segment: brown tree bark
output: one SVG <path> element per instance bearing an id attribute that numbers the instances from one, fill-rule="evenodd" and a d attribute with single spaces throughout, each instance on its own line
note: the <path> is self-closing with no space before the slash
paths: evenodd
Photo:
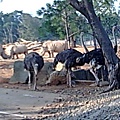
<path id="1" fill-rule="evenodd" d="M 96 37 L 99 44 L 102 49 L 104 55 L 106 59 L 106 62 L 108 66 L 108 70 L 110 74 L 112 74 L 113 77 L 110 77 L 110 81 L 112 82 L 111 84 L 112 86 L 113 81 L 117 81 L 115 83 L 119 81 L 115 79 L 117 78 L 116 77 L 114 71 L 116 71 L 116 68 L 117 70 L 119 66 L 118 65 L 119 60 L 117 56 L 116 55 L 111 42 L 108 36 L 101 23 L 101 22 L 97 16 L 94 10 L 93 4 L 92 0 L 80 0 L 82 1 L 74 0 L 69 0 L 71 6 L 72 6 L 78 11 L 86 17 L 93 31 L 95 37 Z"/>

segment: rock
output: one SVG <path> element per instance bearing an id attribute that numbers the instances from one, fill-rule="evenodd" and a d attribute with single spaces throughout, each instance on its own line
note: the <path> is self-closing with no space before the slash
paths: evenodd
<path id="1" fill-rule="evenodd" d="M 37 82 L 37 85 L 45 85 L 47 80 L 49 79 L 50 75 L 53 71 L 52 66 L 52 62 L 45 62 L 45 63 L 42 69 L 41 68 L 41 73 L 40 71 L 37 77 L 38 78 Z"/>
<path id="2" fill-rule="evenodd" d="M 9 83 L 25 83 L 27 78 L 28 78 L 28 72 L 24 70 L 24 65 L 23 61 L 15 61 L 14 64 L 14 71 L 13 75 L 10 79 Z"/>
<path id="3" fill-rule="evenodd" d="M 46 84 L 48 85 L 52 85 L 65 84 L 66 82 L 66 77 L 67 71 L 61 70 L 63 71 L 54 71 L 51 73 L 49 78 L 47 82 L 46 80 Z"/>

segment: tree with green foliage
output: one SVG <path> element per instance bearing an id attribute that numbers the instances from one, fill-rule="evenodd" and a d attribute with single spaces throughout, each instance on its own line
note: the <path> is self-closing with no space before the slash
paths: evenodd
<path id="1" fill-rule="evenodd" d="M 92 35 L 92 31 L 89 24 L 88 23 L 87 19 L 81 14 L 71 7 L 67 1 L 68 0 L 54 0 L 53 4 L 46 4 L 46 8 L 43 7 L 39 10 L 37 12 L 41 18 L 33 17 L 31 15 L 23 13 L 22 11 L 15 11 L 11 13 L 7 14 L 0 13 L 0 18 L 1 16 L 0 25 L 0 41 L 4 41 L 6 43 L 10 42 L 14 42 L 20 37 L 30 40 L 38 39 L 42 40 L 53 39 L 64 39 L 71 34 L 78 32 L 76 31 L 81 31 L 85 32 L 84 36 L 85 40 L 89 40 L 92 39 L 91 33 Z M 94 0 L 93 2 L 95 13 L 100 17 L 102 25 L 103 25 L 110 38 L 112 38 L 112 27 L 113 27 L 115 23 L 120 25 L 120 15 L 115 12 L 114 1 L 115 0 L 109 0 L 111 1 L 105 0 Z M 75 34 L 75 38 L 79 38 L 80 33 L 76 33 L 78 34 Z M 90 34 L 86 34 L 86 33 L 90 33 Z"/>
<path id="2" fill-rule="evenodd" d="M 38 40 L 40 36 L 39 32 L 39 28 L 41 23 L 39 18 L 35 17 L 33 17 L 29 14 L 27 14 L 25 13 L 21 15 L 21 23 L 19 25 L 19 32 L 20 38 L 22 38 L 33 41 L 36 40 Z"/>
<path id="3" fill-rule="evenodd" d="M 19 37 L 20 38 L 21 38 L 29 40 L 38 40 L 40 38 L 39 29 L 41 24 L 41 20 L 40 19 L 36 17 L 32 17 L 30 14 L 26 14 L 21 11 L 14 11 L 14 12 L 7 14 L 3 14 L 1 11 L 0 16 L 0 42 L 7 43 L 12 43 L 17 41 Z"/>
<path id="4" fill-rule="evenodd" d="M 77 21 L 79 21 L 78 16 L 78 15 L 74 9 L 68 4 L 67 4 L 65 0 L 63 1 L 58 0 L 58 1 L 55 0 L 53 4 L 54 5 L 47 4 L 47 5 L 46 9 L 42 7 L 37 13 L 39 14 L 37 15 L 42 15 L 43 17 L 43 23 L 40 29 L 41 29 L 41 31 L 42 31 L 47 28 L 48 33 L 50 32 L 50 34 L 56 36 L 56 38 L 65 39 L 66 37 L 66 29 L 65 25 L 67 24 L 69 31 L 69 35 L 73 33 L 74 32 L 78 31 L 78 24 L 80 24 L 82 23 Z M 47 38 L 47 35 L 49 40 L 50 35 L 46 32 L 42 34 L 43 33 L 41 32 L 41 34 L 42 36 L 43 34 L 44 37 L 45 33 Z M 67 22 L 66 20 L 67 18 Z"/>
<path id="5" fill-rule="evenodd" d="M 1 42 L 4 38 L 4 37 L 3 24 L 3 13 L 1 11 L 0 16 L 0 40 Z"/>
<path id="6" fill-rule="evenodd" d="M 68 4 L 67 0 L 54 0 L 53 4 L 52 5 L 48 4 L 46 4 L 46 8 L 43 8 L 43 7 L 39 10 L 37 11 L 38 15 L 42 16 L 42 24 L 40 28 L 40 33 L 41 37 L 46 39 L 55 38 L 62 39 L 66 38 L 67 34 L 66 32 L 65 23 L 66 23 L 68 27 L 68 34 L 71 34 L 77 31 L 82 31 L 86 33 L 87 33 L 87 32 L 92 34 L 92 31 L 89 24 L 88 23 L 87 19 L 82 15 L 77 12 Z M 119 16 L 118 15 L 115 10 L 114 3 L 114 1 L 112 0 L 109 2 L 106 1 L 108 0 L 102 0 L 104 1 L 98 0 L 99 1 L 94 0 L 93 2 L 95 11 L 98 16 L 99 16 L 104 27 L 104 28 L 111 38 L 112 36 L 112 27 L 115 23 L 119 24 L 120 22 Z M 91 35 L 89 34 L 85 34 L 85 37 L 83 37 L 87 40 L 89 40 L 91 39 Z M 79 36 L 79 32 L 76 36 L 77 37 Z M 67 19 L 67 24 L 66 22 L 66 17 Z"/>

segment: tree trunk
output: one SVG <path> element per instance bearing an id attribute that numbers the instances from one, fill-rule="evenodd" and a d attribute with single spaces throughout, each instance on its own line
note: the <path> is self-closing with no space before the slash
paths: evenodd
<path id="1" fill-rule="evenodd" d="M 65 23 L 65 27 L 66 33 L 66 38 L 68 42 L 68 48 L 70 48 L 70 39 L 69 34 L 70 34 L 68 22 L 68 17 L 66 7 L 65 9 L 65 21 L 64 19 Z"/>
<path id="2" fill-rule="evenodd" d="M 94 34 L 95 34 L 94 36 L 96 37 L 99 44 L 102 50 L 105 57 L 108 68 L 108 70 L 111 75 L 111 72 L 114 77 L 112 77 L 111 76 L 110 81 L 114 81 L 116 77 L 115 76 L 114 72 L 112 72 L 116 70 L 113 70 L 117 68 L 115 67 L 118 62 L 119 61 L 117 56 L 116 55 L 111 42 L 108 36 L 101 23 L 101 22 L 95 13 L 93 6 L 92 0 L 80 0 L 82 1 L 74 0 L 69 0 L 71 6 L 72 6 L 82 14 L 86 17 L 89 22 L 89 24 L 90 24 Z"/>

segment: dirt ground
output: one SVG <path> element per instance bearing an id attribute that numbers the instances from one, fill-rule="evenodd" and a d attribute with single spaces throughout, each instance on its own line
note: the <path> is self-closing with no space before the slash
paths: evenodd
<path id="1" fill-rule="evenodd" d="M 96 94 L 96 92 L 100 90 L 99 89 L 98 87 L 92 87 L 88 86 L 92 83 L 85 83 L 83 82 L 75 86 L 77 87 L 73 88 L 68 88 L 65 83 L 65 85 L 53 86 L 37 86 L 39 90 L 36 94 L 36 92 L 32 93 L 30 91 L 27 84 L 12 84 L 8 83 L 9 81 L 9 80 L 13 74 L 13 65 L 15 60 L 1 60 L 0 63 L 0 91 L 4 91 L 1 93 L 0 93 L 2 100 L 1 102 L 0 100 L 0 118 L 2 119 L 4 118 L 9 119 L 13 119 L 24 118 L 25 115 L 31 119 L 34 118 L 34 119 L 42 114 L 43 113 L 38 114 L 35 113 L 35 111 L 40 111 L 45 107 L 41 107 L 41 106 L 45 106 L 51 103 L 51 104 L 55 102 L 55 104 L 57 99 L 58 105 L 60 101 L 60 105 L 62 100 L 62 99 L 66 99 L 63 97 L 61 97 L 63 95 L 67 96 L 67 100 L 72 94 L 72 96 L 76 96 L 79 94 L 82 96 L 88 96 L 92 94 Z M 32 96 L 36 96 L 36 95 L 39 91 L 39 95 L 42 96 L 42 97 L 42 101 L 38 100 L 38 98 L 41 98 L 37 95 L 38 96 L 34 98 L 34 101 L 31 102 L 31 100 L 25 98 L 32 98 L 30 97 Z M 46 113 L 42 115 L 43 116 L 39 119 L 46 118 L 46 117 L 52 111 L 45 108 L 48 112 L 47 112 L 48 114 L 46 116 Z M 44 58 L 48 61 L 53 61 L 50 59 Z M 27 94 L 29 96 L 27 97 L 23 97 Z M 48 97 L 46 98 L 45 94 L 47 94 Z M 15 101 L 20 101 L 19 104 Z M 53 96 L 51 99 L 51 95 L 53 94 Z M 23 107 L 23 104 L 27 105 Z M 12 111 L 12 112 L 8 110 L 11 109 Z M 17 113 L 18 114 L 13 114 L 13 113 Z M 21 91 L 21 90 L 25 90 L 25 91 Z M 16 93 L 15 91 L 17 91 L 17 95 Z M 11 95 L 13 96 L 11 99 Z M 26 101 L 26 103 L 23 102 Z M 17 115 L 16 117 L 14 116 Z M 32 117 L 31 115 L 32 113 Z M 25 93 L 26 91 L 26 94 Z M 59 97 L 60 95 L 60 98 Z M 52 110 L 52 107 L 51 108 Z M 9 114 L 11 115 L 8 115 Z M 51 117 L 51 114 L 50 115 Z"/>
<path id="2" fill-rule="evenodd" d="M 93 97 L 98 94 L 102 91 L 107 88 L 107 86 L 101 87 L 93 86 L 89 86 L 92 84 L 88 82 L 82 82 L 78 84 L 77 84 L 75 88 L 69 88 L 65 85 L 53 86 L 38 86 L 39 91 L 37 92 L 44 92 L 49 93 L 48 96 L 50 95 L 51 97 L 51 93 L 65 95 L 68 97 L 66 98 L 57 98 L 59 99 L 54 98 L 54 99 L 51 103 L 51 105 L 43 107 L 38 109 L 38 105 L 37 107 L 36 110 L 34 106 L 34 111 L 39 110 L 37 111 L 39 111 L 37 115 L 35 114 L 31 115 L 34 117 L 35 120 L 36 117 L 41 119 L 45 119 L 58 114 L 59 108 L 57 112 L 55 108 L 54 112 L 52 106 L 56 107 L 55 106 L 57 107 L 61 105 L 61 102 L 65 101 L 66 102 L 67 100 L 68 104 L 66 105 L 70 105 L 71 101 L 73 101 L 73 99 L 77 99 L 78 101 L 78 98 L 87 99 L 85 98 Z M 9 84 L 8 82 L 10 78 L 13 74 L 13 65 L 15 60 L 0 60 L 0 88 L 11 89 L 17 90 L 16 89 L 22 90 L 29 91 L 28 89 L 28 85 L 26 84 Z M 48 59 L 46 54 L 45 58 L 45 61 L 51 61 L 54 59 Z M 47 113 L 44 111 L 43 110 L 43 109 L 47 111 Z M 21 58 L 23 61 L 23 56 Z M 44 101 L 46 101 L 45 98 Z M 47 99 L 48 101 L 50 100 L 48 99 Z M 52 110 L 52 114 L 51 112 Z M 91 120 L 93 120 L 92 118 Z M 71 105 L 72 107 L 72 104 Z M 22 114 L 22 111 L 21 112 Z M 4 116 L 5 118 L 5 115 Z"/>

